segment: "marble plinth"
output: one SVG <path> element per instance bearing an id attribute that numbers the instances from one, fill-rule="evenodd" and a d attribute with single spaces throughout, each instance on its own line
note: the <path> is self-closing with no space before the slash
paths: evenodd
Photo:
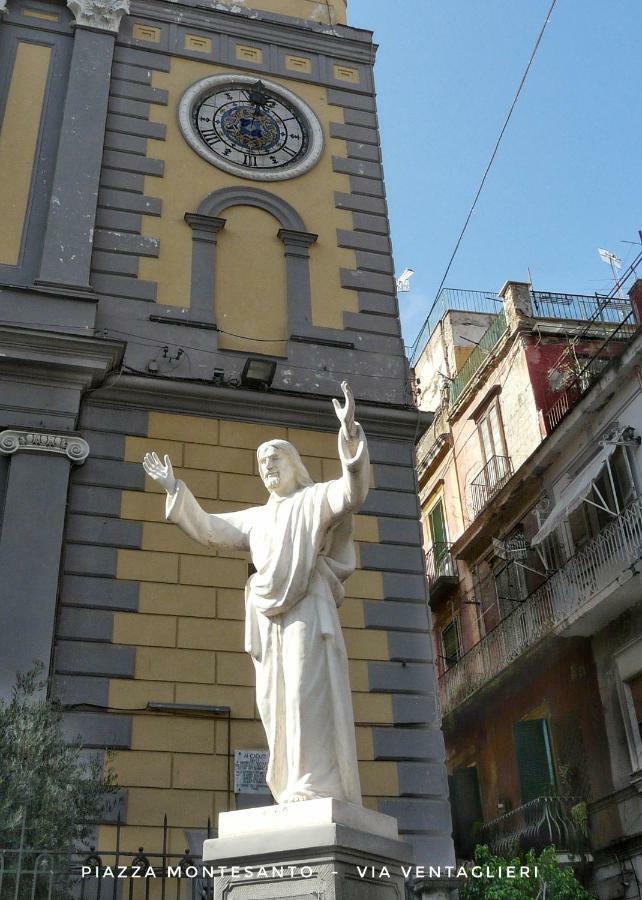
<path id="1" fill-rule="evenodd" d="M 404 879 L 401 865 L 412 865 L 413 851 L 409 844 L 399 839 L 396 819 L 353 804 L 329 799 L 322 799 L 220 814 L 219 837 L 205 842 L 203 852 L 204 865 L 214 868 L 214 899 L 219 900 L 278 900 L 285 898 L 308 900 L 404 900 Z"/>

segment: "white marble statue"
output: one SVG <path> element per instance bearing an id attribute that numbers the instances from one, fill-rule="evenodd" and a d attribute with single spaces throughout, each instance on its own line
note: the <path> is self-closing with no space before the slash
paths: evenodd
<path id="1" fill-rule="evenodd" d="M 147 453 L 143 463 L 146 473 L 167 490 L 166 517 L 203 545 L 249 551 L 256 571 L 246 583 L 245 649 L 251 654 L 255 666 L 257 706 L 266 732 L 270 755 L 266 781 L 278 803 L 329 797 L 361 804 L 347 655 L 337 610 L 344 597 L 343 583 L 354 570 L 356 561 L 352 536 L 352 515 L 366 499 L 369 480 L 369 459 L 364 431 L 354 419 L 354 400 L 346 382 L 342 384 L 346 405 L 333 401 L 341 425 L 337 445 L 343 473 L 337 480 L 314 484 L 294 446 L 285 440 L 269 440 L 257 449 L 259 472 L 270 496 L 265 505 L 231 513 L 209 514 L 203 511 L 185 484 L 175 479 L 168 456 L 163 464 L 155 453 Z"/>

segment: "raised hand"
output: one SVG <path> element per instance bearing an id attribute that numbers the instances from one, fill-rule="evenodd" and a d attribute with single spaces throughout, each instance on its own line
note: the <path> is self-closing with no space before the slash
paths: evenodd
<path id="1" fill-rule="evenodd" d="M 143 462 L 143 467 L 147 475 L 159 483 L 166 490 L 168 494 L 174 494 L 176 487 L 176 479 L 174 475 L 172 465 L 168 455 L 164 455 L 164 463 L 161 461 L 156 452 L 146 453 Z"/>
<path id="2" fill-rule="evenodd" d="M 339 400 L 333 399 L 333 403 L 336 415 L 341 425 L 341 432 L 344 438 L 348 441 L 356 435 L 354 416 L 355 407 L 353 394 L 347 382 L 343 381 L 341 386 L 345 399 L 345 404 L 342 406 Z"/>

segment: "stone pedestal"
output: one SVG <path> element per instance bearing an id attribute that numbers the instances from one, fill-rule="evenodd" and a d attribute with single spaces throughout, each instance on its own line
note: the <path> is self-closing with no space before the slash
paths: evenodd
<path id="1" fill-rule="evenodd" d="M 285 897 L 306 900 L 403 900 L 405 895 L 402 865 L 407 868 L 413 864 L 413 851 L 409 844 L 399 839 L 396 819 L 352 804 L 331 799 L 330 798 L 224 813 L 219 816 L 219 837 L 205 842 L 203 852 L 204 865 L 214 872 L 214 900 L 280 900 Z"/>

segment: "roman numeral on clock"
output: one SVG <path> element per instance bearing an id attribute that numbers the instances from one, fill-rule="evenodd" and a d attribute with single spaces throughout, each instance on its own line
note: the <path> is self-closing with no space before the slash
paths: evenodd
<path id="1" fill-rule="evenodd" d="M 250 167 L 258 167 L 257 157 L 252 154 L 244 154 L 243 165 Z"/>

